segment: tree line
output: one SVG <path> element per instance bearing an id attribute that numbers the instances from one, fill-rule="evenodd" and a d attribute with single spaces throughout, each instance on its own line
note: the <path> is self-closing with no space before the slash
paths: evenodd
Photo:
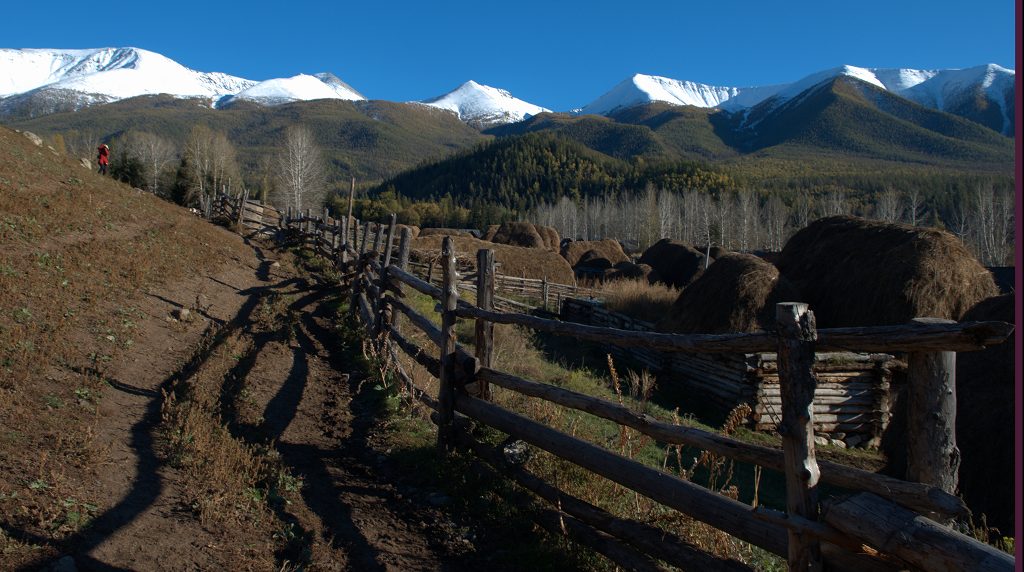
<path id="1" fill-rule="evenodd" d="M 942 227 L 953 233 L 987 266 L 1013 265 L 1015 233 L 1015 197 L 1012 189 L 979 183 L 968 193 L 958 193 L 950 209 L 941 209 L 926 201 L 923 193 L 915 188 L 905 192 L 889 189 L 866 196 L 838 187 L 817 191 L 800 191 L 787 202 L 780 193 L 765 193 L 744 188 L 714 193 L 694 190 L 677 192 L 649 186 L 640 194 L 589 198 L 576 202 L 566 197 L 540 205 L 525 215 L 526 220 L 556 228 L 562 236 L 580 240 L 617 239 L 640 250 L 662 238 L 670 238 L 694 245 L 712 245 L 740 251 L 780 251 L 792 234 L 820 217 L 846 214 L 913 225 Z"/>

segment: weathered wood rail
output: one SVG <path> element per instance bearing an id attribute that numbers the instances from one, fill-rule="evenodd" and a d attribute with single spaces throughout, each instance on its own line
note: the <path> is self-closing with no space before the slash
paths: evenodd
<path id="1" fill-rule="evenodd" d="M 950 407 L 955 381 L 951 352 L 976 350 L 1005 341 L 1013 326 L 998 322 L 952 324 L 921 321 L 902 326 L 816 330 L 812 310 L 799 303 L 778 304 L 777 313 L 787 326 L 774 334 L 683 335 L 628 331 L 563 322 L 524 313 L 494 310 L 495 277 L 492 252 L 477 252 L 476 305 L 461 300 L 452 239 L 444 239 L 438 286 L 408 272 L 410 233 L 404 228 L 394 257 L 395 225 L 377 225 L 371 247 L 369 226 L 359 222 L 287 212 L 282 226 L 301 235 L 308 246 L 336 263 L 351 292 L 351 308 L 372 339 L 393 356 L 403 352 L 440 381 L 436 397 L 416 385 L 397 359 L 396 374 L 412 396 L 435 411 L 440 452 L 463 448 L 553 505 L 555 511 L 539 512 L 537 522 L 550 527 L 555 516 L 563 520 L 553 529 L 565 532 L 631 570 L 661 569 L 660 561 L 683 569 L 742 570 L 746 565 L 705 554 L 684 539 L 645 523 L 613 516 L 568 494 L 521 467 L 509 467 L 500 451 L 477 441 L 465 430 L 470 420 L 487 425 L 577 465 L 735 537 L 786 558 L 791 570 L 1013 570 L 1014 557 L 969 538 L 940 522 L 966 513 L 966 506 L 955 495 L 956 467 L 935 457 L 950 446 L 955 418 Z M 492 369 L 493 325 L 500 323 L 631 348 L 699 354 L 777 353 L 783 416 L 778 430 L 783 437 L 782 449 L 754 445 L 720 434 L 658 420 L 620 404 Z M 921 423 L 938 412 L 949 415 L 929 430 L 910 436 L 907 443 L 911 480 L 905 481 L 814 458 L 814 409 L 810 404 L 817 381 L 813 368 L 815 352 L 832 350 L 871 352 L 909 352 L 912 384 L 909 406 Z M 489 399 L 493 386 L 610 420 L 668 444 L 686 445 L 783 473 L 786 484 L 786 512 L 753 507 L 495 405 Z M 406 287 L 436 299 L 440 327 L 403 302 Z M 459 319 L 476 320 L 476 342 L 472 352 L 456 343 L 455 326 Z M 856 494 L 848 499 L 818 499 L 818 483 L 826 482 Z M 407 325 L 423 331 L 430 345 L 423 347 L 406 333 Z"/>

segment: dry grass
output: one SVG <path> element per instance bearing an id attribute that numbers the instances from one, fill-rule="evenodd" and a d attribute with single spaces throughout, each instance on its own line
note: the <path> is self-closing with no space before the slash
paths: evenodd
<path id="1" fill-rule="evenodd" d="M 528 398 L 518 393 L 492 387 L 494 403 L 566 433 L 708 487 L 736 499 L 741 493 L 731 461 L 712 455 L 698 455 L 683 447 L 663 447 L 649 437 L 631 429 L 541 400 Z M 566 492 L 616 514 L 660 526 L 713 554 L 735 558 L 766 570 L 781 569 L 781 561 L 761 550 L 736 540 L 725 533 L 671 510 L 615 483 L 533 447 L 526 468 Z M 540 380 L 575 391 L 619 402 L 633 409 L 667 421 L 710 429 L 689 418 L 684 418 L 651 402 L 657 379 L 643 371 L 619 372 L 610 357 L 605 371 L 597 371 L 556 363 L 547 357 L 531 332 L 515 326 L 497 325 L 495 331 L 494 368 L 531 379 Z M 429 410 L 407 398 L 408 407 L 395 412 L 394 430 L 390 435 L 391 443 L 401 454 L 414 456 L 421 472 L 432 455 L 436 436 L 428 418 Z M 416 382 L 429 395 L 436 395 L 436 380 L 402 354 L 400 361 Z M 488 482 L 484 493 L 474 488 L 472 493 L 495 505 L 509 504 L 511 496 L 500 488 L 508 484 Z M 408 299 L 419 312 L 434 319 L 433 303 L 425 297 L 414 295 Z M 749 414 L 749 410 L 735 412 L 721 431 L 734 433 Z M 614 568 L 609 562 L 589 556 L 587 568 L 610 570 Z M 471 324 L 459 324 L 459 338 L 468 345 L 471 341 Z M 405 328 L 407 334 L 418 338 L 420 345 L 432 352 L 431 343 L 409 326 Z M 505 437 L 502 433 L 484 431 L 477 434 L 499 444 Z M 672 297 L 666 297 L 664 303 L 671 304 Z M 443 465 L 434 470 L 446 471 Z M 747 497 L 753 491 L 742 491 Z"/>
<path id="2" fill-rule="evenodd" d="M 596 297 L 604 299 L 605 307 L 609 310 L 627 315 L 631 317 L 649 322 L 656 323 L 670 312 L 680 293 L 678 289 L 660 283 L 650 284 L 643 280 L 614 280 L 601 285 Z"/>

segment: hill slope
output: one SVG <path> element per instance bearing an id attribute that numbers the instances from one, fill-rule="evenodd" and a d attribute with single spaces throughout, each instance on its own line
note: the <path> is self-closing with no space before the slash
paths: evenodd
<path id="1" fill-rule="evenodd" d="M 351 175 L 361 180 L 379 180 L 426 160 L 441 157 L 486 139 L 480 132 L 463 123 L 450 113 L 424 106 L 377 101 L 356 101 L 324 100 L 290 103 L 273 107 L 266 107 L 239 100 L 224 109 L 213 109 L 192 101 L 163 96 L 148 96 L 128 99 L 71 113 L 57 114 L 11 123 L 16 127 L 44 135 L 64 134 L 87 135 L 90 140 L 101 141 L 130 130 L 138 130 L 161 134 L 182 146 L 192 126 L 201 124 L 225 133 L 238 148 L 240 161 L 252 173 L 258 172 L 261 159 L 271 157 L 282 140 L 286 127 L 295 123 L 305 124 L 312 128 L 330 164 L 335 180 L 346 181 Z"/>

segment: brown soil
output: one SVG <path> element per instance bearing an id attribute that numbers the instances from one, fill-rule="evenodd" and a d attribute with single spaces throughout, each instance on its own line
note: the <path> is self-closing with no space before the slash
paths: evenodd
<path id="1" fill-rule="evenodd" d="M 190 570 L 241 569 L 404 570 L 458 569 L 469 549 L 447 517 L 426 502 L 408 499 L 378 474 L 379 455 L 368 438 L 376 428 L 375 415 L 352 398 L 363 375 L 341 354 L 325 305 L 335 291 L 299 277 L 287 255 L 247 241 L 250 257 L 237 257 L 215 271 L 147 290 L 131 301 L 140 316 L 131 347 L 101 372 L 109 387 L 96 402 L 95 456 L 88 474 L 79 475 L 83 495 L 97 508 L 89 526 L 58 541 L 27 531 L 5 530 L 12 539 L 42 548 L 35 558 L 20 559 L 19 569 L 35 569 L 61 555 L 71 555 L 79 570 Z M 261 515 L 257 508 L 247 517 L 208 515 L 196 508 L 204 494 L 186 469 L 170 459 L 167 434 L 174 426 L 168 420 L 166 394 L 197 383 L 215 384 L 220 395 L 222 419 L 234 439 L 255 450 L 267 449 L 301 485 Z M 285 310 L 292 321 L 260 326 L 258 312 L 271 296 L 292 301 Z M 191 309 L 191 318 L 183 322 L 170 317 L 179 308 Z M 239 241 L 237 236 L 223 230 L 223 241 Z M 274 258 L 284 263 L 272 268 Z M 237 526 L 248 517 L 248 526 Z"/>

